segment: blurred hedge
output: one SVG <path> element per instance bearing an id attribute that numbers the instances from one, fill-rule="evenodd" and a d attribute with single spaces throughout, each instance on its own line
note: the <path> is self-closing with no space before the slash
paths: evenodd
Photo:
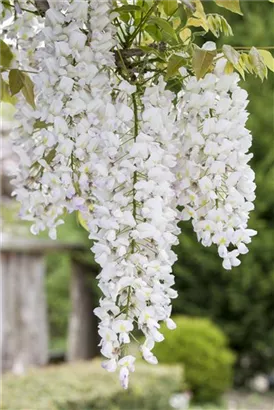
<path id="1" fill-rule="evenodd" d="M 180 363 L 184 366 L 185 374 L 185 380 L 187 388 L 191 390 L 195 401 L 214 401 L 219 399 L 232 385 L 233 373 L 233 364 L 235 360 L 235 356 L 228 348 L 228 344 L 227 339 L 222 331 L 208 319 L 180 316 L 172 317 L 178 326 L 175 330 L 171 331 L 165 327 L 163 333 L 166 339 L 161 343 L 157 343 L 154 349 L 154 353 L 162 363 L 176 364 Z"/>
<path id="2" fill-rule="evenodd" d="M 99 360 L 88 362 L 82 362 L 66 365 L 49 367 L 42 369 L 35 369 L 22 376 L 4 375 L 2 383 L 3 399 L 3 410 L 130 410 L 169 410 L 169 398 L 173 393 L 182 391 L 182 370 L 180 366 L 155 366 L 138 363 L 135 372 L 131 376 L 129 391 L 125 391 L 120 387 L 117 374 L 109 373 L 102 369 Z"/>

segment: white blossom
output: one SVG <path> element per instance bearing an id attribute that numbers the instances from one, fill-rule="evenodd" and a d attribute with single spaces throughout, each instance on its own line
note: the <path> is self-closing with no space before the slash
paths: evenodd
<path id="1" fill-rule="evenodd" d="M 134 329 L 139 328 L 144 334 L 147 341 L 161 342 L 164 338 L 160 331 L 160 322 L 169 319 L 171 312 L 170 299 L 177 295 L 171 288 L 175 282 L 172 273 L 172 265 L 177 258 L 171 249 L 176 242 L 179 231 L 177 227 L 176 195 L 173 186 L 175 179 L 173 169 L 176 164 L 176 155 L 179 150 L 171 92 L 165 90 L 165 84 L 162 79 L 153 88 L 147 87 L 143 96 L 123 82 L 121 93 L 117 98 L 114 107 L 117 117 L 112 123 L 111 133 L 106 134 L 106 138 L 101 139 L 101 155 L 98 154 L 93 164 L 95 172 L 92 195 L 96 198 L 92 221 L 86 214 L 86 219 L 90 229 L 90 238 L 96 241 L 92 249 L 96 260 L 103 268 L 99 276 L 99 286 L 105 296 L 100 302 L 100 308 L 94 311 L 101 320 L 98 331 L 102 337 L 102 353 L 112 360 L 116 360 L 116 365 L 121 366 L 120 379 L 123 387 L 127 388 L 130 367 L 124 365 L 124 352 L 128 343 L 132 340 Z M 145 360 L 152 364 L 157 364 L 157 359 L 151 351 L 154 344 L 142 346 L 141 351 Z M 155 130 L 154 118 L 146 113 L 156 111 L 165 127 Z M 113 133 L 117 134 L 119 138 L 115 151 L 108 152 L 114 138 Z M 110 312 L 107 300 L 120 309 Z M 139 99 L 143 109 L 138 109 L 134 99 Z M 112 361 L 104 367 L 112 369 Z"/>
<path id="2" fill-rule="evenodd" d="M 42 71 L 34 76 L 36 100 L 36 108 L 21 111 L 19 107 L 26 104 L 22 99 L 18 106 L 17 119 L 20 127 L 13 134 L 15 151 L 20 155 L 24 151 L 25 162 L 21 161 L 21 168 L 16 173 L 15 183 L 17 199 L 22 203 L 21 216 L 34 222 L 32 232 L 36 234 L 49 227 L 51 237 L 56 238 L 55 228 L 63 222 L 61 217 L 66 208 L 68 212 L 79 211 L 88 211 L 92 200 L 91 188 L 92 178 L 89 165 L 95 150 L 99 123 L 104 117 L 103 107 L 111 101 L 111 90 L 108 73 L 105 66 L 101 64 L 101 59 L 109 66 L 113 65 L 113 56 L 110 49 L 114 43 L 109 41 L 109 34 L 113 28 L 110 19 L 101 36 L 102 41 L 107 38 L 109 50 L 104 49 L 104 57 L 99 49 L 96 39 L 99 34 L 97 27 L 100 18 L 106 20 L 105 12 L 109 8 L 107 0 L 93 0 L 88 2 L 88 15 L 79 1 L 72 0 L 61 3 L 52 2 L 50 9 L 46 12 L 45 25 L 39 37 L 41 44 L 34 56 L 42 67 Z M 100 105 L 92 106 L 92 116 L 89 106 L 90 100 L 101 100 Z M 91 31 L 90 38 L 81 31 L 88 25 Z M 36 122 L 44 124 L 45 129 L 36 128 Z M 97 6 L 105 6 L 101 17 Z M 74 13 L 76 7 L 80 7 L 81 13 L 78 9 L 76 17 Z M 77 69 L 81 64 L 81 77 Z"/>
<path id="3" fill-rule="evenodd" d="M 255 191 L 254 174 L 248 163 L 252 156 L 248 152 L 251 145 L 251 136 L 245 125 L 248 115 L 246 111 L 247 95 L 237 84 L 239 76 L 209 74 L 199 81 L 193 77 L 184 80 L 183 88 L 177 97 L 167 89 L 163 78 L 146 72 L 147 82 L 142 86 L 136 81 L 124 78 L 116 68 L 113 48 L 118 46 L 115 39 L 116 28 L 111 21 L 118 15 L 111 12 L 112 0 L 65 0 L 57 2 L 49 0 L 50 7 L 46 14 L 44 27 L 40 25 L 30 64 L 42 68 L 34 77 L 36 101 L 33 109 L 19 98 L 17 109 L 18 128 L 13 133 L 14 150 L 20 158 L 20 166 L 15 172 L 15 194 L 21 205 L 20 217 L 32 221 L 31 232 L 35 235 L 47 228 L 52 239 L 56 239 L 58 226 L 64 223 L 63 212 L 79 212 L 88 229 L 95 260 L 102 268 L 98 276 L 98 285 L 102 294 L 99 305 L 93 312 L 98 316 L 101 354 L 106 358 L 101 365 L 109 372 L 119 371 L 119 378 L 123 388 L 127 389 L 130 374 L 135 369 L 135 357 L 128 354 L 128 345 L 134 340 L 136 331 L 143 332 L 144 340 L 139 349 L 144 360 L 153 365 L 159 363 L 153 352 L 154 345 L 164 340 L 161 328 L 163 321 L 170 330 L 177 328 L 171 317 L 171 300 L 177 297 L 172 267 L 177 258 L 172 247 L 178 243 L 178 220 L 191 220 L 199 241 L 205 246 L 216 245 L 224 267 L 229 269 L 240 264 L 239 255 L 249 252 L 247 246 L 256 231 L 247 228 L 249 213 L 254 208 Z M 209 42 L 202 47 L 207 50 L 215 50 L 215 43 Z M 180 70 L 182 77 L 188 77 L 188 71 L 183 66 Z"/>
<path id="4" fill-rule="evenodd" d="M 207 74 L 204 79 L 198 81 L 193 77 L 188 80 L 177 105 L 179 110 L 178 119 L 180 125 L 182 146 L 181 156 L 177 170 L 178 180 L 177 186 L 178 194 L 178 204 L 183 207 L 181 214 L 183 220 L 191 220 L 199 241 L 205 246 L 209 246 L 213 243 L 218 246 L 218 252 L 223 261 L 223 268 L 229 269 L 240 264 L 239 255 L 248 252 L 246 245 L 257 232 L 246 228 L 250 212 L 254 207 L 255 191 L 254 174 L 248 163 L 252 156 L 248 151 L 251 145 L 251 136 L 245 125 L 248 115 L 246 111 L 247 101 L 247 93 L 237 85 L 239 78 L 237 74 L 223 75 Z"/>

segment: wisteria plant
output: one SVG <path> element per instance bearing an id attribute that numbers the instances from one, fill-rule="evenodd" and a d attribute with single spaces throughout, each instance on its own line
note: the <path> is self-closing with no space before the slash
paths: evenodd
<path id="1" fill-rule="evenodd" d="M 64 222 L 66 213 L 74 212 L 89 234 L 95 259 L 102 268 L 98 278 L 102 296 L 95 313 L 100 319 L 101 352 L 106 358 L 102 366 L 113 373 L 118 367 L 122 386 L 127 389 L 129 373 L 134 370 L 135 357 L 128 353 L 128 345 L 133 339 L 139 343 L 141 355 L 148 363 L 157 364 L 157 359 L 152 351 L 155 343 L 164 340 L 159 325 L 164 321 L 170 330 L 176 326 L 171 317 L 171 299 L 177 297 L 172 269 L 177 256 L 171 248 L 178 243 L 178 221 L 191 219 L 198 240 L 205 246 L 216 245 L 225 270 L 240 265 L 239 256 L 248 252 L 247 245 L 256 232 L 247 226 L 255 195 L 254 173 L 248 164 L 252 156 L 249 152 L 252 138 L 245 126 L 247 119 L 247 93 L 237 83 L 250 72 L 264 79 L 268 69 L 273 70 L 273 56 L 265 49 L 240 47 L 236 50 L 227 44 L 218 49 L 215 42 L 203 40 L 208 31 L 215 37 L 233 35 L 232 29 L 224 17 L 218 14 L 207 14 L 201 0 L 116 0 L 3 0 L 1 12 L 3 20 L 1 27 L 5 38 L 1 42 L 1 82 L 2 100 L 16 104 L 16 128 L 13 132 L 14 151 L 18 154 L 20 162 L 13 181 L 17 199 L 21 204 L 21 218 L 32 221 L 31 231 L 34 235 L 48 228 L 51 239 L 56 239 L 56 228 Z M 215 0 L 218 6 L 242 15 L 239 0 Z M 138 342 L 134 333 L 137 329 L 144 334 L 143 343 Z"/>

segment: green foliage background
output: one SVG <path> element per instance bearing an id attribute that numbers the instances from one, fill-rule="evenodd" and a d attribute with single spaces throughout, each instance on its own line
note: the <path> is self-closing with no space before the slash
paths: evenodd
<path id="1" fill-rule="evenodd" d="M 227 348 L 227 339 L 221 330 L 208 319 L 204 318 L 191 318 L 177 315 L 174 319 L 177 325 L 176 329 L 171 331 L 165 327 L 164 332 L 165 340 L 161 343 L 156 344 L 154 351 L 159 361 L 163 363 L 176 364 L 183 364 L 185 380 L 187 387 L 193 394 L 195 401 L 214 401 L 220 398 L 221 395 L 231 387 L 233 374 L 232 368 L 235 359 L 233 353 Z"/>
<path id="2" fill-rule="evenodd" d="M 6 410 L 17 410 L 21 409 L 42 410 L 138 410 L 166 410 L 170 408 L 168 402 L 171 395 L 181 390 L 183 377 L 181 366 L 159 366 L 155 367 L 138 363 L 138 367 L 132 376 L 130 386 L 127 391 L 122 391 L 116 374 L 105 372 L 99 360 L 86 362 L 47 367 L 43 369 L 34 369 L 19 378 L 11 374 L 3 376 L 3 393 L 1 409 Z"/>

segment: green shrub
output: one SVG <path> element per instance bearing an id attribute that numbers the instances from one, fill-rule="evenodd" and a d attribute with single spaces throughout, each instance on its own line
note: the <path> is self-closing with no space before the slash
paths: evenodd
<path id="1" fill-rule="evenodd" d="M 181 366 L 154 366 L 137 363 L 136 370 L 131 376 L 129 390 L 125 391 L 120 387 L 117 374 L 108 373 L 101 368 L 99 360 L 88 362 L 81 362 L 68 365 L 52 366 L 42 369 L 35 369 L 22 376 L 15 376 L 10 374 L 4 375 L 2 384 L 3 398 L 3 410 L 105 410 L 166 410 L 170 408 L 168 403 L 170 396 L 174 393 L 182 390 L 182 371 Z"/>
<path id="2" fill-rule="evenodd" d="M 234 355 L 227 347 L 227 341 L 225 336 L 221 330 L 208 319 L 196 318 L 191 318 L 182 316 L 178 316 L 174 318 L 178 328 L 172 331 L 164 329 L 165 341 L 156 345 L 154 351 L 160 362 L 167 363 L 183 363 L 184 369 L 185 381 L 188 387 L 192 391 L 195 400 L 215 400 L 231 386 L 233 373 L 232 368 L 234 361 Z"/>

